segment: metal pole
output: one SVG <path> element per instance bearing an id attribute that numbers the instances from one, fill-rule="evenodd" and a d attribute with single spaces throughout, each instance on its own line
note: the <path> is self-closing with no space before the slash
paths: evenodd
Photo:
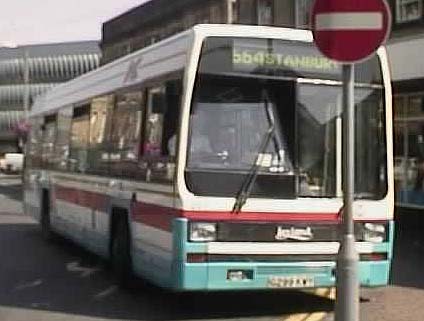
<path id="1" fill-rule="evenodd" d="M 355 132 L 354 91 L 354 64 L 347 64 L 343 66 L 343 94 L 344 116 L 343 126 L 344 146 L 343 151 L 344 159 L 343 182 L 344 192 L 343 227 L 343 233 L 340 247 L 337 259 L 337 292 L 335 314 L 335 321 L 359 321 L 359 286 L 358 269 L 359 257 L 355 245 L 355 241 L 353 215 L 354 189 L 355 183 L 354 178 L 355 172 L 354 168 L 355 144 Z"/>
<path id="2" fill-rule="evenodd" d="M 24 101 L 23 105 L 24 113 L 24 118 L 26 122 L 28 118 L 30 98 L 29 81 L 30 81 L 29 76 L 29 53 L 27 49 L 24 49 Z"/>

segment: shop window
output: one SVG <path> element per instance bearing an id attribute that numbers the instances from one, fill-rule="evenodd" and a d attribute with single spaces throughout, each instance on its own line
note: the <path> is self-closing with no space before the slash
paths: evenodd
<path id="1" fill-rule="evenodd" d="M 116 105 L 113 113 L 112 124 L 110 161 L 111 171 L 112 175 L 137 178 L 141 175 L 138 170 L 138 163 L 140 151 L 140 133 L 142 125 L 142 118 L 144 107 L 144 96 L 141 90 L 137 90 L 120 94 L 116 96 Z"/>
<path id="2" fill-rule="evenodd" d="M 306 29 L 310 28 L 310 12 L 313 1 L 311 0 L 297 0 L 295 1 L 296 11 L 296 27 L 298 28 L 302 28 Z"/>
<path id="3" fill-rule="evenodd" d="M 394 124 L 394 166 L 396 197 L 396 201 L 404 206 L 414 205 L 424 207 L 424 113 L 423 109 L 424 99 L 423 95 L 407 95 L 394 98 L 395 119 Z"/>
<path id="4" fill-rule="evenodd" d="M 257 3 L 257 17 L 258 25 L 272 25 L 273 23 L 273 1 L 271 0 L 258 0 Z"/>
<path id="5" fill-rule="evenodd" d="M 90 125 L 90 105 L 85 105 L 74 109 L 72 122 L 71 129 L 71 136 L 69 162 L 69 170 L 76 172 L 83 173 L 87 172 L 88 164 L 88 150 L 90 137 L 89 133 Z"/>
<path id="6" fill-rule="evenodd" d="M 408 103 L 407 117 L 409 118 L 412 117 L 424 117 L 424 114 L 422 106 L 423 106 L 423 101 L 424 101 L 422 96 L 411 96 Z"/>
<path id="7" fill-rule="evenodd" d="M 396 22 L 399 23 L 404 23 L 419 20 L 422 18 L 422 0 L 396 0 Z"/>
<path id="8" fill-rule="evenodd" d="M 96 174 L 103 174 L 108 172 L 109 156 L 109 138 L 111 130 L 113 108 L 114 104 L 114 97 L 112 94 L 107 96 L 99 97 L 92 100 L 90 115 L 90 133 L 88 157 L 88 172 Z"/>

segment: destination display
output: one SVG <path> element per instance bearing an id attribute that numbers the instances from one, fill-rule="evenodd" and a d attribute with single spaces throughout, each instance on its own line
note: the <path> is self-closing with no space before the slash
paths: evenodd
<path id="1" fill-rule="evenodd" d="M 291 72 L 299 74 L 308 74 L 319 73 L 339 75 L 341 71 L 341 65 L 323 56 L 313 47 L 309 45 L 295 44 L 287 42 L 282 42 L 273 41 L 272 47 L 262 48 L 246 41 L 235 41 L 232 53 L 232 62 L 234 70 L 243 71 L 255 72 L 255 70 L 278 71 L 282 71 Z"/>
<path id="2" fill-rule="evenodd" d="M 323 56 L 313 44 L 295 41 L 290 41 L 273 39 L 229 38 L 213 37 L 206 40 L 203 46 L 199 71 L 203 74 L 229 74 L 233 73 L 279 77 L 307 78 L 337 80 L 341 80 L 342 69 L 342 65 Z M 381 73 L 377 58 L 374 57 L 368 61 L 357 66 L 356 77 L 358 82 L 367 83 L 381 83 Z"/>

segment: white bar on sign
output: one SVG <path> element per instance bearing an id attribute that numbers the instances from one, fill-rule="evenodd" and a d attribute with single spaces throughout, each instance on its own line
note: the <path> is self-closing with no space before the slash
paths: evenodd
<path id="1" fill-rule="evenodd" d="M 380 12 L 337 12 L 333 13 L 317 14 L 316 16 L 315 27 L 316 31 L 356 30 L 379 30 L 383 29 L 383 14 Z"/>

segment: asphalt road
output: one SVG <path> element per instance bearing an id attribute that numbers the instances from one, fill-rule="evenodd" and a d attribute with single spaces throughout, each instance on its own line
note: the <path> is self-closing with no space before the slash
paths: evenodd
<path id="1" fill-rule="evenodd" d="M 60 239 L 47 243 L 42 239 L 39 229 L 32 219 L 23 215 L 21 208 L 21 186 L 18 178 L 0 178 L 0 320 L 5 321 L 35 320 L 39 321 L 108 320 L 271 320 L 308 321 L 331 320 L 334 302 L 327 297 L 327 291 L 321 291 L 322 296 L 294 291 L 272 293 L 266 292 L 240 293 L 187 294 L 172 294 L 144 284 L 140 281 L 131 291 L 118 289 L 104 262 L 67 241 Z M 362 291 L 361 320 L 378 321 L 424 320 L 424 248 L 420 238 L 421 234 L 416 224 L 412 224 L 413 233 L 399 233 L 396 249 L 396 258 L 393 268 L 393 285 L 387 288 Z"/>

